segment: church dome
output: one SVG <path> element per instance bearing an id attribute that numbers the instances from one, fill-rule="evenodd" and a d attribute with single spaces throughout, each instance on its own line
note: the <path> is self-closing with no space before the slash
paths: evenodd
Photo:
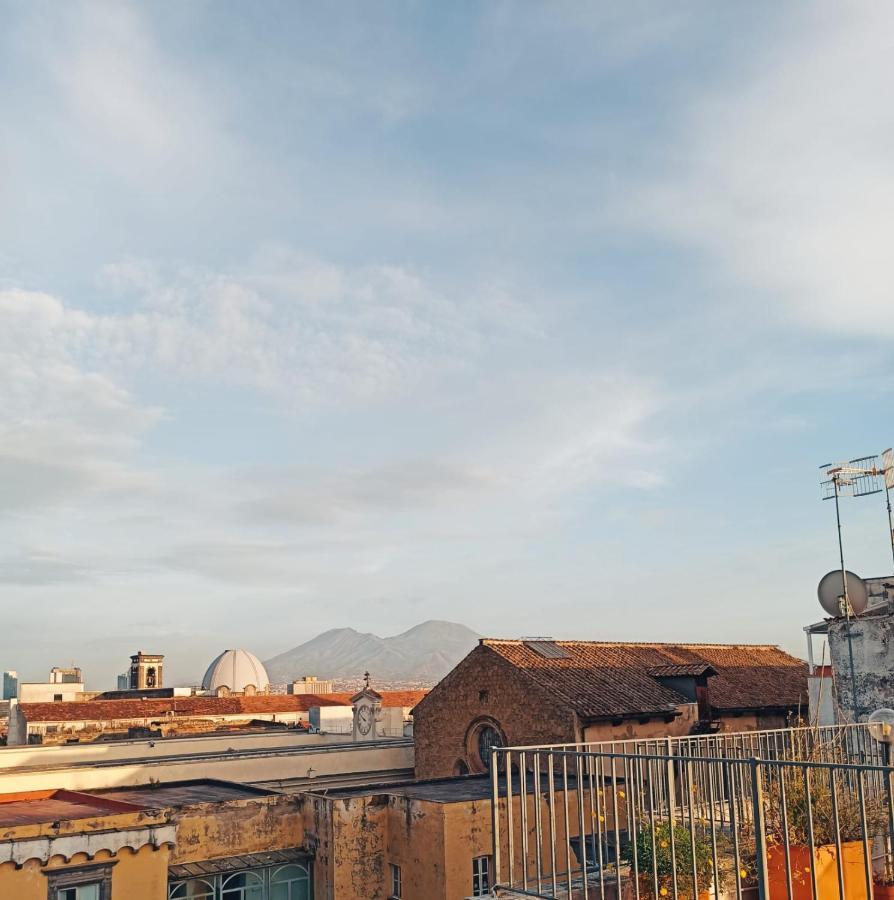
<path id="1" fill-rule="evenodd" d="M 228 649 L 215 658 L 208 668 L 202 682 L 202 688 L 213 693 L 223 692 L 236 694 L 251 693 L 263 693 L 269 689 L 269 679 L 265 668 L 259 659 L 251 652 L 241 649 Z"/>

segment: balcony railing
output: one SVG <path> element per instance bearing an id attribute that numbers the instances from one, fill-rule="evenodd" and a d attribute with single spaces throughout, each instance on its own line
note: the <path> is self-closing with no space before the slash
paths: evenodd
<path id="1" fill-rule="evenodd" d="M 892 776 L 887 747 L 874 741 L 862 725 L 587 744 L 496 748 L 492 757 L 494 893 L 501 897 L 566 898 L 570 900 L 663 900 L 667 898 L 794 900 L 865 900 L 880 895 L 879 886 L 894 883 Z"/>

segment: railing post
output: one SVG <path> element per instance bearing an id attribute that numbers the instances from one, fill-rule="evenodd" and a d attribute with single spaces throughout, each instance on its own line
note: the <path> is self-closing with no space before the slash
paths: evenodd
<path id="1" fill-rule="evenodd" d="M 675 820 L 674 812 L 676 801 L 676 793 L 674 763 L 671 758 L 672 754 L 672 740 L 669 736 L 666 740 L 667 772 L 668 806 L 668 815 L 672 831 Z"/>
<path id="2" fill-rule="evenodd" d="M 755 861 L 759 895 L 760 900 L 769 900 L 766 837 L 763 790 L 763 778 L 760 761 L 752 757 L 749 762 L 751 770 L 752 798 L 752 820 L 755 837 Z"/>
<path id="3" fill-rule="evenodd" d="M 492 825 L 494 872 L 494 884 L 499 886 L 502 882 L 498 803 L 499 795 L 498 758 L 497 750 L 493 748 L 491 758 L 492 800 Z"/>

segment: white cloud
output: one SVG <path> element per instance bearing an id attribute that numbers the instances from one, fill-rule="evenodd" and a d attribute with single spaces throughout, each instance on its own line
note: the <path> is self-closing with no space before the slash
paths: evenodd
<path id="1" fill-rule="evenodd" d="M 139 405 L 129 393 L 104 374 L 81 367 L 75 360 L 84 344 L 90 340 L 94 322 L 88 314 L 69 310 L 49 295 L 11 290 L 0 292 L 0 442 L 0 494 L 4 509 L 26 510 L 88 492 L 135 489 L 146 481 L 129 460 L 143 432 L 159 418 L 159 410 Z"/>
<path id="2" fill-rule="evenodd" d="M 124 175 L 141 167 L 141 178 L 162 165 L 181 173 L 198 172 L 229 149 L 225 136 L 212 115 L 221 106 L 218 99 L 213 105 L 192 74 L 181 68 L 171 54 L 164 52 L 139 6 L 129 3 L 91 0 L 55 10 L 53 29 L 46 30 L 41 16 L 32 24 L 31 37 L 52 76 L 73 122 L 73 131 L 94 156 Z"/>
<path id="3" fill-rule="evenodd" d="M 699 97 L 682 121 L 681 139 L 669 150 L 666 178 L 648 192 L 638 212 L 652 225 L 705 250 L 734 276 L 765 292 L 751 306 L 765 318 L 780 314 L 826 332 L 854 335 L 894 334 L 894 305 L 891 301 L 889 236 L 894 226 L 894 174 L 890 162 L 894 133 L 894 115 L 880 92 L 894 77 L 889 35 L 894 24 L 894 8 L 886 4 L 844 4 L 805 6 L 779 30 L 778 40 L 744 71 L 737 68 Z"/>
<path id="4" fill-rule="evenodd" d="M 0 295 L 0 314 L 21 346 L 52 342 L 65 359 L 78 358 L 101 370 L 133 371 L 143 365 L 197 380 L 220 381 L 264 390 L 299 404 L 359 397 L 379 397 L 412 388 L 421 377 L 470 371 L 489 349 L 505 340 L 530 339 L 537 331 L 531 311 L 496 288 L 462 301 L 446 297 L 415 272 L 392 264 L 346 268 L 281 250 L 262 255 L 245 269 L 219 273 L 193 269 L 164 274 L 145 262 L 130 260 L 103 268 L 101 284 L 124 294 L 117 313 L 97 313 L 73 308 L 48 295 L 11 290 Z"/>

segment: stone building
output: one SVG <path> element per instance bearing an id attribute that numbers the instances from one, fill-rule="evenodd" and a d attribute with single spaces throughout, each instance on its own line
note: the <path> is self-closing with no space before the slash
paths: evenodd
<path id="1" fill-rule="evenodd" d="M 807 710 L 807 664 L 770 645 L 674 644 L 484 639 L 413 709 L 417 778 L 426 779 L 486 771 L 492 746 L 606 741 L 649 736 L 672 736 L 709 731 L 782 727 Z"/>
<path id="2" fill-rule="evenodd" d="M 159 654 L 148 654 L 139 650 L 135 655 L 131 656 L 131 665 L 129 671 L 129 679 L 128 688 L 132 690 L 163 688 L 163 664 L 164 656 Z"/>

